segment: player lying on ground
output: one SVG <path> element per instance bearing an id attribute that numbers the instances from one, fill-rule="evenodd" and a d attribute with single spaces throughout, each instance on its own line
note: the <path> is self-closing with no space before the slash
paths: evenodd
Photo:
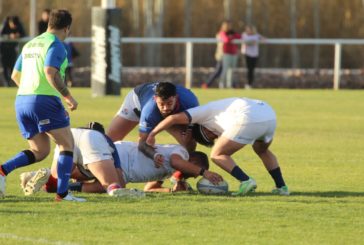
<path id="1" fill-rule="evenodd" d="M 155 144 L 155 136 L 160 132 L 176 124 L 189 124 L 194 123 L 193 135 L 197 142 L 209 146 L 213 146 L 211 153 L 211 157 L 214 162 L 241 182 L 239 189 L 236 195 L 244 195 L 254 190 L 257 186 L 255 180 L 247 175 L 234 161 L 231 156 L 236 152 L 244 147 L 248 144 L 252 144 L 254 151 L 260 158 L 274 180 L 276 187 L 272 192 L 281 195 L 289 195 L 288 188 L 284 182 L 278 162 L 274 154 L 268 149 L 273 140 L 276 124 L 276 115 L 272 108 L 266 103 L 262 101 L 243 98 L 228 98 L 222 100 L 214 101 L 202 106 L 195 107 L 174 115 L 170 115 L 151 131 L 146 142 L 152 146 Z"/>
<path id="2" fill-rule="evenodd" d="M 75 142 L 73 154 L 74 166 L 71 175 L 72 178 L 86 180 L 93 178 L 96 179 L 100 188 L 100 192 L 106 192 L 112 196 L 123 196 L 127 195 L 134 196 L 142 196 L 145 194 L 141 191 L 125 189 L 125 185 L 124 181 L 121 177 L 121 171 L 120 160 L 114 144 L 104 133 L 104 129 L 102 125 L 98 123 L 90 123 L 88 128 L 72 128 L 71 131 Z M 54 192 L 54 188 L 57 184 L 58 175 L 56 158 L 57 159 L 59 154 L 59 150 L 56 146 L 54 154 L 54 159 L 52 165 L 51 171 L 48 169 L 41 169 L 38 171 L 22 175 L 22 184 L 25 195 L 30 195 L 38 191 L 46 183 L 46 189 L 50 192 Z"/>
<path id="3" fill-rule="evenodd" d="M 157 164 L 138 150 L 138 144 L 133 142 L 114 142 L 121 164 L 121 168 L 116 167 L 107 149 L 108 147 L 105 143 L 101 144 L 103 140 L 104 135 L 94 130 L 82 129 L 72 129 L 75 139 L 75 166 L 77 166 L 72 173 L 72 177 L 80 183 L 72 187 L 77 186 L 76 190 L 84 192 L 99 193 L 112 190 L 112 184 L 116 184 L 123 188 L 128 183 L 143 183 L 148 182 L 143 190 L 148 191 L 154 191 L 167 192 L 171 190 L 162 187 L 163 180 L 171 175 L 176 170 L 183 172 L 185 178 L 201 175 L 210 180 L 211 182 L 216 183 L 222 180 L 221 176 L 207 170 L 209 166 L 207 156 L 201 152 L 194 152 L 189 155 L 185 148 L 179 145 L 157 145 L 156 151 L 164 156 L 165 160 L 161 166 Z M 51 174 L 46 169 L 42 169 L 36 172 L 29 172 L 21 174 L 21 184 L 26 195 L 36 193 L 46 181 L 45 189 L 49 192 L 53 192 L 56 181 L 56 170 L 53 164 Z M 180 181 L 175 184 L 172 191 L 186 190 L 186 183 Z M 123 191 L 120 195 L 126 195 Z M 96 180 L 90 183 L 89 180 Z M 113 180 L 109 176 L 114 176 Z"/>

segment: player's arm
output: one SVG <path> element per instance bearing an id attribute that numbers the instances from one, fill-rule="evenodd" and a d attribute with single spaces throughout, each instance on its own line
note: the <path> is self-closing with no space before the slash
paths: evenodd
<path id="1" fill-rule="evenodd" d="M 149 134 L 140 132 L 139 134 L 139 138 L 138 149 L 145 155 L 151 159 L 153 159 L 154 162 L 157 168 L 161 167 L 162 166 L 164 161 L 164 157 L 163 155 L 156 152 L 154 147 L 146 143 L 146 140 Z"/>
<path id="2" fill-rule="evenodd" d="M 166 193 L 172 191 L 170 190 L 172 189 L 161 186 L 163 185 L 163 181 L 155 181 L 151 182 L 147 182 L 145 186 L 144 187 L 144 191 L 147 192 L 162 192 Z"/>
<path id="3" fill-rule="evenodd" d="M 188 161 L 184 160 L 180 155 L 176 154 L 172 154 L 170 158 L 170 163 L 173 168 L 180 171 L 184 174 L 190 175 L 191 176 L 196 177 L 200 175 L 206 178 L 213 183 L 217 183 L 221 181 L 222 181 L 222 177 L 218 174 L 205 169 L 193 164 Z"/>
<path id="4" fill-rule="evenodd" d="M 19 87 L 20 84 L 21 72 L 15 69 L 12 71 L 12 73 L 11 78 L 18 87 Z"/>
<path id="5" fill-rule="evenodd" d="M 14 68 L 11 75 L 11 78 L 18 87 L 20 86 L 21 75 L 22 65 L 22 55 L 20 54 L 17 59 L 16 64 L 15 62 Z"/>
<path id="6" fill-rule="evenodd" d="M 155 136 L 160 132 L 169 128 L 174 125 L 178 124 L 185 125 L 190 123 L 190 118 L 187 113 L 183 112 L 177 114 L 171 115 L 167 117 L 163 120 L 150 132 L 146 141 L 148 145 L 154 145 L 155 143 Z"/>
<path id="7" fill-rule="evenodd" d="M 50 84 L 52 86 L 64 97 L 65 101 L 70 109 L 73 110 L 77 109 L 78 104 L 71 94 L 66 85 L 59 71 L 59 69 L 66 58 L 66 54 L 64 48 L 61 43 L 54 43 L 49 49 L 45 58 L 44 68 L 44 72 L 47 80 Z"/>

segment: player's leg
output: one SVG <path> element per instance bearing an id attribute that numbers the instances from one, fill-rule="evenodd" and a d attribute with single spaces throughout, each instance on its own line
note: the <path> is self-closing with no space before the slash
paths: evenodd
<path id="1" fill-rule="evenodd" d="M 137 96 L 133 90 L 126 95 L 123 103 L 113 119 L 112 120 L 106 134 L 114 141 L 123 140 L 126 135 L 139 123 L 139 119 L 140 115 L 139 115 L 141 108 L 139 100 Z"/>
<path id="2" fill-rule="evenodd" d="M 2 165 L 0 167 L 0 197 L 5 197 L 5 176 L 14 170 L 18 168 L 26 166 L 42 160 L 49 154 L 50 149 L 50 145 L 49 138 L 44 133 L 40 133 L 33 136 L 32 138 L 28 139 L 29 149 L 20 152 L 12 158 L 7 161 Z"/>
<path id="3" fill-rule="evenodd" d="M 114 165 L 114 160 L 103 160 L 98 162 L 88 164 L 87 166 L 90 171 L 96 178 L 100 184 L 103 188 L 104 192 L 106 191 L 110 196 L 121 197 L 143 197 L 145 196 L 144 192 L 138 190 L 132 189 L 125 189 L 125 181 L 118 173 Z M 84 183 L 82 187 L 82 191 L 92 191 L 96 189 L 95 184 L 88 184 Z M 120 177 L 122 180 L 121 182 L 119 181 Z"/>
<path id="4" fill-rule="evenodd" d="M 286 185 L 284 180 L 276 157 L 269 149 L 269 147 L 272 141 L 270 141 L 266 143 L 263 141 L 257 141 L 253 144 L 253 148 L 255 152 L 260 158 L 265 166 L 267 170 L 273 179 L 277 188 L 273 189 L 273 193 L 283 195 L 289 195 L 289 191 L 287 186 Z"/>
<path id="5" fill-rule="evenodd" d="M 239 189 L 236 195 L 244 195 L 254 190 L 257 186 L 255 180 L 247 175 L 235 162 L 231 157 L 234 153 L 243 148 L 246 144 L 236 142 L 229 139 L 221 135 L 218 139 L 212 149 L 211 154 L 211 158 L 213 162 L 229 173 L 234 177 L 241 182 Z"/>
<path id="6" fill-rule="evenodd" d="M 128 134 L 137 126 L 138 122 L 139 121 L 133 121 L 116 115 L 112 120 L 106 134 L 114 141 L 123 140 L 127 134 Z"/>
<path id="7" fill-rule="evenodd" d="M 66 200 L 69 201 L 86 201 L 80 198 L 76 198 L 69 194 L 68 189 L 68 184 L 70 177 L 73 165 L 73 153 L 74 143 L 72 134 L 69 126 L 62 128 L 54 129 L 47 132 L 47 133 L 51 138 L 57 145 L 59 149 L 59 154 L 57 162 L 57 174 L 58 176 L 56 201 Z"/>
<path id="8" fill-rule="evenodd" d="M 87 166 L 89 170 L 95 177 L 100 183 L 104 190 L 104 191 L 108 191 L 107 190 L 110 185 L 115 185 L 121 188 L 121 184 L 119 181 L 119 177 L 114 165 L 114 161 L 110 159 L 111 160 L 104 160 L 88 164 L 87 165 Z"/>

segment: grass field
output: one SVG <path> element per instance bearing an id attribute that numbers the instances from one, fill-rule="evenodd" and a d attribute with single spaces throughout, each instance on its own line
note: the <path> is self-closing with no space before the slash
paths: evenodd
<path id="1" fill-rule="evenodd" d="M 24 197 L 19 186 L 19 174 L 24 171 L 32 170 L 44 166 L 51 166 L 49 160 L 12 172 L 7 179 L 7 197 L 0 201 L 0 244 L 364 244 L 364 238 L 364 112 L 364 91 L 298 90 L 194 90 L 202 103 L 226 97 L 243 96 L 266 100 L 275 108 L 278 118 L 278 127 L 272 149 L 278 157 L 286 181 L 292 193 L 289 197 L 274 196 L 269 193 L 274 183 L 249 146 L 235 155 L 235 159 L 244 170 L 256 179 L 258 186 L 256 193 L 246 197 L 216 196 L 206 196 L 195 193 L 163 194 L 153 194 L 141 200 L 130 200 L 114 199 L 102 194 L 79 194 L 87 199 L 88 203 L 55 203 L 51 194 L 41 193 L 31 197 Z M 123 97 L 90 98 L 90 89 L 72 89 L 79 102 L 79 109 L 71 114 L 72 126 L 80 126 L 91 120 L 100 121 L 107 126 L 129 89 L 123 89 Z M 1 118 L 0 123 L 0 160 L 4 161 L 27 146 L 17 130 L 13 104 L 16 89 L 0 89 Z M 231 191 L 237 190 L 238 182 L 212 164 L 212 169 L 218 171 L 229 182 Z M 162 133 L 156 140 L 161 143 L 175 142 L 167 135 Z M 137 131 L 133 131 L 126 140 L 137 140 Z M 209 148 L 198 147 L 208 154 Z M 194 179 L 189 182 L 194 186 L 198 179 Z M 130 185 L 130 187 L 142 187 L 142 185 Z"/>

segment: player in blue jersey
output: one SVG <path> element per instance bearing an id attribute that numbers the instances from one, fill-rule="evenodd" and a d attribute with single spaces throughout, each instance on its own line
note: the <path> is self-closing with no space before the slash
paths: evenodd
<path id="1" fill-rule="evenodd" d="M 169 115 L 174 114 L 199 105 L 197 98 L 190 90 L 178 85 L 175 85 L 169 82 L 158 82 L 154 83 L 146 83 L 138 86 L 128 93 L 121 107 L 113 119 L 106 134 L 114 141 L 123 140 L 126 135 L 139 123 L 139 149 L 146 155 L 157 163 L 163 164 L 163 156 L 156 153 L 153 147 L 148 146 L 145 142 L 149 134 L 157 124 Z M 196 146 L 195 142 L 186 126 L 177 126 L 172 128 L 168 131 L 178 142 L 190 151 L 194 150 Z"/>
<path id="2" fill-rule="evenodd" d="M 0 166 L 0 197 L 4 197 L 5 193 L 5 176 L 17 168 L 25 166 L 41 161 L 47 157 L 50 151 L 50 139 L 54 141 L 59 148 L 60 152 L 57 164 L 57 168 L 59 179 L 57 189 L 56 201 L 85 201 L 84 199 L 73 197 L 68 191 L 68 183 L 73 163 L 73 149 L 74 143 L 70 128 L 69 116 L 62 104 L 60 97 L 63 97 L 70 110 L 77 109 L 78 104 L 71 94 L 64 82 L 65 72 L 68 62 L 66 56 L 67 54 L 62 42 L 69 34 L 72 21 L 72 16 L 67 10 L 53 10 L 50 15 L 47 31 L 26 43 L 17 61 L 12 74 L 12 78 L 19 88 L 17 93 L 15 106 L 17 121 L 18 125 L 23 136 L 29 142 L 29 149 L 22 151 L 12 158 Z"/>

